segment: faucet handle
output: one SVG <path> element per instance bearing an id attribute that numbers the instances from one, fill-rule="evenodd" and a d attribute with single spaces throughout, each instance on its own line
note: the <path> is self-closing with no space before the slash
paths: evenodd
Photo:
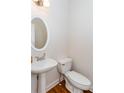
<path id="1" fill-rule="evenodd" d="M 43 53 L 43 58 L 47 57 L 46 56 L 46 52 Z"/>
<path id="2" fill-rule="evenodd" d="M 37 56 L 35 56 L 35 58 L 40 58 Z"/>

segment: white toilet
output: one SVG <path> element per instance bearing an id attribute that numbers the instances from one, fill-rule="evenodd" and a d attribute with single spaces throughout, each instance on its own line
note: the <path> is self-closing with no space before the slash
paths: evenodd
<path id="1" fill-rule="evenodd" d="M 83 93 L 83 90 L 89 90 L 91 84 L 90 79 L 89 81 L 86 77 L 79 73 L 74 71 L 71 71 L 72 63 L 72 59 L 70 58 L 65 58 L 61 60 L 59 60 L 58 65 L 58 69 L 60 73 L 64 75 L 64 77 L 66 84 L 66 88 L 72 93 Z"/>

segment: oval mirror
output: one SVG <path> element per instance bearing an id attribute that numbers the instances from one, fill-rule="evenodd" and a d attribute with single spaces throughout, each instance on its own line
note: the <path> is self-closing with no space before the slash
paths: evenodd
<path id="1" fill-rule="evenodd" d="M 31 22 L 31 38 L 32 48 L 38 51 L 39 51 L 43 50 L 46 46 L 48 41 L 48 33 L 46 25 L 42 19 L 38 18 L 33 18 Z"/>

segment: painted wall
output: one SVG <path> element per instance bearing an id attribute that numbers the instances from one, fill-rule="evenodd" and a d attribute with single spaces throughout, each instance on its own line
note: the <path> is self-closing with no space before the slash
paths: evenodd
<path id="1" fill-rule="evenodd" d="M 68 0 L 49 0 L 50 2 L 50 6 L 49 8 L 45 8 L 37 7 L 32 1 L 32 6 L 31 10 L 32 14 L 31 13 L 32 17 L 37 16 L 39 16 L 44 17 L 47 22 L 49 30 L 50 35 L 50 39 L 48 40 L 50 40 L 48 46 L 46 50 L 47 54 L 47 58 L 48 57 L 58 60 L 57 59 L 65 57 L 67 57 L 67 39 L 68 41 L 67 32 L 67 20 L 68 14 L 67 16 L 68 10 Z M 56 68 L 51 71 L 47 73 L 47 86 L 54 81 L 56 81 L 59 77 L 59 75 Z M 36 76 L 32 75 L 32 91 L 37 89 L 35 87 L 36 85 Z M 32 48 L 32 56 L 37 55 L 41 55 L 41 52 L 36 53 Z"/>
<path id="2" fill-rule="evenodd" d="M 92 0 L 69 0 L 69 46 L 68 53 L 69 51 L 69 56 L 73 58 L 73 69 L 81 73 L 87 77 L 92 81 L 93 81 L 93 54 L 92 56 L 93 48 L 93 30 L 91 29 L 93 29 L 92 25 L 93 27 L 92 19 L 93 21 L 92 17 L 93 13 L 92 15 Z"/>
<path id="3" fill-rule="evenodd" d="M 48 8 L 44 8 L 38 7 L 33 3 L 32 2 L 32 7 L 31 12 L 32 10 L 32 16 L 44 16 L 48 24 L 50 35 L 50 40 L 48 46 L 46 50 L 47 52 L 47 56 L 49 57 L 57 60 L 58 59 L 69 56 L 73 58 L 73 69 L 83 74 L 87 77 L 92 81 L 93 75 L 92 76 L 93 72 L 92 66 L 93 64 L 92 51 L 93 46 L 92 43 L 92 32 L 92 0 L 50 0 L 50 7 Z M 59 77 L 59 75 L 56 68 L 51 71 L 47 73 L 47 86 L 58 79 Z M 33 50 L 32 51 L 32 55 L 41 55 L 41 52 L 37 53 Z M 33 85 L 34 85 L 37 83 L 34 81 L 32 81 Z M 31 76 L 35 78 L 37 77 L 33 76 Z"/>

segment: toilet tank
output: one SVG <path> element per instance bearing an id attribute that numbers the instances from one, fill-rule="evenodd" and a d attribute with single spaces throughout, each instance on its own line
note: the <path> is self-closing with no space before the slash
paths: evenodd
<path id="1" fill-rule="evenodd" d="M 64 74 L 69 71 L 71 70 L 72 64 L 72 58 L 65 58 L 58 61 L 58 69 L 60 73 Z"/>

